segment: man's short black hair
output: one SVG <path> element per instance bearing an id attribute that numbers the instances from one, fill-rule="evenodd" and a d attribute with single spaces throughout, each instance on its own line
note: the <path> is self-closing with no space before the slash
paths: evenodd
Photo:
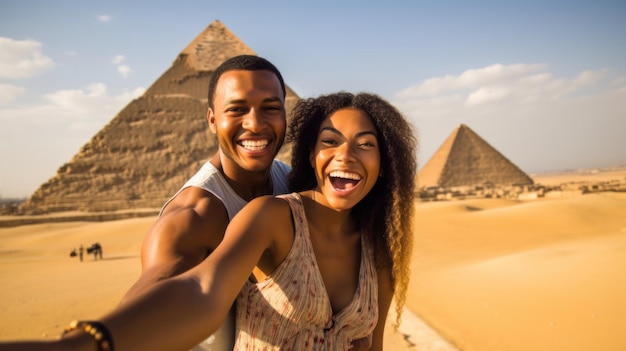
<path id="1" fill-rule="evenodd" d="M 214 108 L 214 103 L 215 89 L 218 81 L 222 74 L 228 71 L 237 70 L 257 71 L 266 70 L 274 73 L 279 80 L 283 93 L 283 98 L 285 97 L 286 93 L 285 85 L 281 74 L 277 68 L 271 63 L 265 59 L 254 55 L 239 55 L 226 60 L 219 66 L 215 70 L 209 82 L 208 91 L 208 104 L 210 108 Z"/>

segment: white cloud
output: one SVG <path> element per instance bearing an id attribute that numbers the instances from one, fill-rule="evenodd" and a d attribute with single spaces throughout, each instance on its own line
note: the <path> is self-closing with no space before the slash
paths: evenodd
<path id="1" fill-rule="evenodd" d="M 125 56 L 121 55 L 116 55 L 111 61 L 113 64 L 118 65 L 117 70 L 122 76 L 122 77 L 126 78 L 131 74 L 132 70 L 129 66 L 121 64 L 121 63 L 125 61 Z"/>
<path id="2" fill-rule="evenodd" d="M 509 65 L 495 64 L 484 68 L 476 69 L 471 69 L 464 72 L 458 77 L 458 86 L 461 88 L 473 88 L 478 86 L 491 85 L 499 85 L 515 79 L 518 77 L 524 77 L 540 70 L 546 66 L 542 64 L 515 64 Z"/>
<path id="3" fill-rule="evenodd" d="M 611 83 L 612 86 L 619 89 L 620 88 L 626 88 L 626 76 L 620 76 L 622 77 L 615 78 Z"/>
<path id="4" fill-rule="evenodd" d="M 63 129 L 79 129 L 96 130 L 113 117 L 132 99 L 141 96 L 146 89 L 140 88 L 114 96 L 108 94 L 106 87 L 103 83 L 95 83 L 80 89 L 62 90 L 43 96 L 48 103 L 40 105 L 18 108 L 0 109 L 0 123 L 19 129 L 27 129 L 33 126 L 42 125 L 52 126 Z"/>
<path id="5" fill-rule="evenodd" d="M 88 86 L 84 89 L 68 90 L 62 90 L 49 94 L 45 95 L 46 100 L 59 107 L 69 112 L 74 112 L 83 113 L 89 111 L 89 106 L 93 103 L 100 104 L 109 98 L 106 94 L 106 86 L 102 83 L 96 83 Z"/>
<path id="6" fill-rule="evenodd" d="M 98 21 L 104 23 L 108 22 L 113 18 L 109 15 L 104 14 L 102 15 L 98 15 L 97 18 Z"/>
<path id="7" fill-rule="evenodd" d="M 468 125 L 515 163 L 527 171 L 569 169 L 624 164 L 625 160 L 623 151 L 626 147 L 626 140 L 622 135 L 626 125 L 623 113 L 626 109 L 626 77 L 611 76 L 608 70 L 586 70 L 567 77 L 558 77 L 542 64 L 519 64 L 515 65 L 497 65 L 467 70 L 459 74 L 430 78 L 396 93 L 392 101 L 415 125 L 420 136 L 420 153 L 418 157 L 422 166 L 451 132 L 461 123 Z"/>
<path id="8" fill-rule="evenodd" d="M 498 86 L 518 77 L 523 77 L 531 74 L 543 68 L 545 65 L 537 64 L 530 65 L 526 64 L 517 64 L 509 65 L 495 64 L 490 66 L 482 68 L 468 70 L 457 76 L 448 75 L 443 77 L 436 77 L 428 79 L 422 83 L 407 88 L 397 94 L 397 98 L 423 97 L 448 94 L 456 93 L 460 91 L 478 90 L 487 86 Z"/>
<path id="9" fill-rule="evenodd" d="M 0 106 L 9 104 L 10 103 L 26 92 L 25 88 L 8 84 L 0 84 Z"/>
<path id="10" fill-rule="evenodd" d="M 510 90 L 504 87 L 488 87 L 484 88 L 480 88 L 472 93 L 467 97 L 466 102 L 468 106 L 479 105 L 487 103 L 494 101 L 498 101 L 507 98 L 511 94 Z"/>
<path id="11" fill-rule="evenodd" d="M 29 194 L 53 174 L 59 166 L 66 162 L 97 132 L 119 113 L 124 106 L 144 93 L 145 89 L 141 88 L 117 94 L 110 94 L 104 84 L 97 83 L 80 89 L 62 90 L 46 95 L 42 103 L 26 107 L 0 108 L 0 160 L 6 165 L 20 165 L 7 170 L 2 175 L 3 181 L 0 196 L 21 197 Z"/>
<path id="12" fill-rule="evenodd" d="M 125 56 L 123 55 L 117 55 L 110 61 L 114 64 L 118 65 L 120 64 L 125 60 Z"/>
<path id="13" fill-rule="evenodd" d="M 117 69 L 120 74 L 125 78 L 127 78 L 130 74 L 132 71 L 132 70 L 129 66 L 125 65 L 119 65 Z"/>
<path id="14" fill-rule="evenodd" d="M 34 76 L 53 67 L 54 63 L 52 59 L 42 54 L 41 50 L 42 44 L 33 40 L 15 40 L 4 37 L 0 37 L 0 78 L 9 78 L 11 79 L 26 78 Z"/>
<path id="15" fill-rule="evenodd" d="M 545 71 L 548 66 L 541 64 L 522 64 L 506 65 L 496 64 L 487 67 L 468 70 L 457 76 L 451 75 L 427 79 L 422 83 L 407 88 L 397 93 L 395 98 L 401 106 L 419 106 L 423 108 L 427 105 L 433 105 L 446 96 L 454 96 L 455 103 L 459 103 L 458 97 L 461 96 L 465 106 L 474 108 L 486 105 L 502 104 L 501 108 L 510 108 L 515 105 L 523 105 L 555 100 L 579 92 L 584 89 L 590 88 L 602 80 L 606 74 L 605 70 L 597 71 L 585 71 L 570 79 L 556 78 L 550 73 Z"/>

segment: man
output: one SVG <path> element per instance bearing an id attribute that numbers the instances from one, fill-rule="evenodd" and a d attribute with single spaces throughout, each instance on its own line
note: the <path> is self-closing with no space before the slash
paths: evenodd
<path id="1" fill-rule="evenodd" d="M 209 83 L 207 116 L 211 132 L 216 135 L 219 147 L 216 153 L 163 207 L 158 219 L 149 230 L 143 242 L 141 251 L 142 275 L 125 296 L 124 300 L 131 298 L 158 281 L 177 275 L 195 266 L 208 256 L 221 241 L 229 221 L 247 202 L 261 195 L 286 193 L 289 166 L 274 159 L 284 141 L 286 126 L 285 100 L 286 92 L 282 76 L 275 66 L 266 60 L 257 56 L 243 55 L 228 59 L 216 69 Z M 234 317 L 232 313 L 217 332 L 193 350 L 232 350 L 234 339 Z"/>

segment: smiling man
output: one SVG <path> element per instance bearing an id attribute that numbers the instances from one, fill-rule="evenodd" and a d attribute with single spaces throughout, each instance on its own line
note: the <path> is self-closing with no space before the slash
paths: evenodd
<path id="1" fill-rule="evenodd" d="M 211 132 L 216 135 L 219 147 L 215 155 L 164 205 L 158 218 L 144 238 L 141 255 L 142 265 L 142 275 L 125 296 L 124 301 L 131 299 L 155 283 L 186 271 L 203 261 L 218 245 L 230 220 L 252 199 L 262 195 L 287 193 L 286 179 L 291 167 L 274 159 L 284 141 L 286 126 L 285 100 L 286 92 L 282 76 L 275 66 L 266 60 L 257 56 L 241 55 L 230 59 L 221 64 L 214 72 L 209 83 L 207 116 Z M 234 339 L 234 316 L 231 312 L 220 329 L 193 350 L 232 350 Z"/>

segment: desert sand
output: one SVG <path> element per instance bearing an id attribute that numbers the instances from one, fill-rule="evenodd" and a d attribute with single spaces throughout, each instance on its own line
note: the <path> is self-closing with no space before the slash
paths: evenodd
<path id="1" fill-rule="evenodd" d="M 456 200 L 441 202 L 416 202 L 415 227 L 416 231 L 412 278 L 404 323 L 396 335 L 387 327 L 386 350 L 511 350 L 625 350 L 626 344 L 626 193 L 606 192 L 571 197 L 520 201 L 497 199 Z M 0 340 L 54 338 L 70 320 L 96 318 L 116 305 L 140 272 L 139 250 L 142 237 L 155 218 L 146 217 L 105 222 L 72 222 L 26 225 L 0 229 L 0 308 L 5 318 L 0 319 Z M 93 256 L 85 255 L 83 262 L 69 255 L 70 249 L 101 242 L 105 260 L 94 260 Z M 552 178 L 545 176 L 542 183 L 548 183 Z"/>

